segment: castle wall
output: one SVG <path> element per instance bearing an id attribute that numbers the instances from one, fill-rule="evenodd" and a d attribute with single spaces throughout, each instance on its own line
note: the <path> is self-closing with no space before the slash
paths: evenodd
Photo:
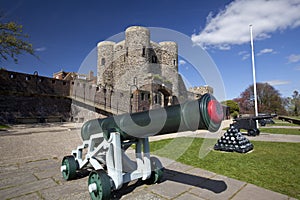
<path id="1" fill-rule="evenodd" d="M 0 74 L 0 108 L 0 120 L 8 119 L 11 121 L 19 117 L 41 116 L 45 117 L 56 116 L 62 116 L 63 120 L 74 119 L 82 119 L 85 115 L 91 117 L 97 117 L 101 108 L 105 116 L 110 113 L 119 114 L 131 111 L 130 105 L 136 105 L 135 110 L 139 110 L 139 107 L 149 109 L 159 106 L 153 99 L 161 97 L 162 106 L 167 106 L 169 97 L 173 97 L 175 103 L 182 102 L 191 96 L 187 91 L 181 77 L 178 73 L 178 48 L 176 43 L 168 41 L 157 43 L 150 40 L 150 31 L 143 27 L 134 26 L 126 29 L 125 34 L 125 40 L 118 43 L 107 41 L 99 42 L 97 46 L 98 51 L 97 68 L 97 85 L 91 84 L 83 80 L 67 81 L 33 75 L 11 72 L 2 70 Z M 78 105 L 71 107 L 72 101 L 68 97 L 89 106 L 88 111 L 83 109 L 81 113 Z M 151 96 L 146 100 L 139 99 L 142 93 L 147 93 Z M 77 118 L 74 113 L 79 113 Z M 130 98 L 134 92 L 134 98 Z"/>
<path id="2" fill-rule="evenodd" d="M 103 118 L 107 117 L 106 115 L 99 113 L 89 107 L 82 106 L 75 104 L 71 104 L 71 111 L 72 121 L 82 123 L 87 121 L 90 120 L 98 118 Z"/>
<path id="3" fill-rule="evenodd" d="M 34 95 L 24 96 L 22 95 L 13 94 L 9 95 L 0 95 L 0 123 L 22 123 L 26 121 L 31 122 L 51 122 L 58 121 L 56 122 L 66 121 L 70 121 L 70 110 L 71 100 L 68 98 L 48 96 Z"/>
<path id="4" fill-rule="evenodd" d="M 71 88 L 71 95 L 74 100 L 90 106 L 89 109 L 96 112 L 101 111 L 96 108 L 102 108 L 105 114 L 105 111 L 110 112 L 117 114 L 126 113 L 124 112 L 129 112 L 129 100 L 130 96 L 129 91 L 124 91 L 113 89 L 107 86 L 98 86 L 85 82 L 81 80 L 75 80 L 74 84 Z"/>
<path id="5" fill-rule="evenodd" d="M 4 70 L 0 70 L 0 91 L 2 94 L 5 93 L 31 94 L 49 95 L 58 96 L 69 96 L 70 92 L 70 82 L 68 81 L 61 80 L 35 75 L 26 74 L 22 73 L 8 71 Z"/>
<path id="6" fill-rule="evenodd" d="M 0 70 L 0 123 L 32 123 L 62 121 L 72 121 L 81 122 L 95 118 L 109 116 L 111 112 L 118 114 L 124 113 L 129 111 L 129 102 L 129 92 L 125 92 L 112 90 L 108 87 L 106 89 L 97 87 L 95 85 L 84 80 L 66 81 L 35 75 L 26 74 L 15 72 Z"/>
<path id="7" fill-rule="evenodd" d="M 0 70 L 0 122 L 5 123 L 16 123 L 24 118 L 38 117 L 41 123 L 51 119 L 52 120 L 55 118 L 61 121 L 65 121 L 69 120 L 70 114 L 69 115 L 71 101 L 67 98 L 70 94 L 70 82 L 41 76 L 20 73 L 3 70 Z"/>

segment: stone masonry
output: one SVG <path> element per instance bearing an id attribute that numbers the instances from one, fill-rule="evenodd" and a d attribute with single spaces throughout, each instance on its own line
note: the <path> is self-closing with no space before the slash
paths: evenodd
<path id="1" fill-rule="evenodd" d="M 46 77 L 39 76 L 37 72 L 33 74 L 27 74 L 2 70 L 0 70 L 0 123 L 31 123 L 57 121 L 68 121 L 70 117 L 70 108 L 71 100 L 67 98 L 70 94 L 70 82 L 68 81 L 58 80 Z"/>
<path id="2" fill-rule="evenodd" d="M 135 90 L 144 90 L 145 92 L 150 94 L 148 105 L 145 105 L 145 102 L 141 102 L 143 108 L 150 109 L 156 107 L 157 102 L 164 102 L 158 106 L 166 106 L 169 98 L 169 102 L 176 97 L 176 101 L 173 102 L 173 104 L 177 102 L 178 98 L 186 99 L 186 89 L 183 81 L 181 77 L 178 73 L 178 48 L 176 43 L 171 41 L 166 41 L 157 43 L 150 40 L 150 32 L 148 28 L 137 26 L 133 26 L 126 29 L 125 34 L 125 40 L 117 43 L 110 41 L 105 41 L 99 42 L 97 46 L 98 50 L 97 73 L 97 83 L 100 87 L 109 88 L 120 91 L 130 91 L 131 95 Z M 149 85 L 158 85 L 163 86 L 158 90 L 147 90 L 147 88 L 160 88 L 158 87 L 149 87 Z M 134 108 L 134 110 L 142 110 L 139 108 Z M 136 98 L 130 101 L 137 101 Z M 129 107 L 129 104 L 124 107 Z M 158 98 L 162 100 L 157 101 Z M 138 98 L 142 95 L 141 93 Z"/>

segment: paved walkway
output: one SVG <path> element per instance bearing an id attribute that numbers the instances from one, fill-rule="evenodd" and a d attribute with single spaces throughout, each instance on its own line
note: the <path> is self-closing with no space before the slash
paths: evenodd
<path id="1" fill-rule="evenodd" d="M 15 200 L 20 199 L 70 199 L 74 200 L 78 199 L 89 199 L 89 194 L 87 188 L 87 177 L 82 174 L 82 178 L 68 182 L 63 180 L 60 173 L 60 164 L 63 156 L 67 155 L 81 143 L 79 125 L 67 123 L 59 125 L 47 124 L 37 126 L 29 125 L 24 125 L 16 126 L 8 131 L 0 131 L 0 148 L 1 152 L 0 165 L 0 199 L 11 199 Z M 164 200 L 171 199 L 187 199 L 191 200 L 216 199 L 231 199 L 235 200 L 244 199 L 293 199 L 288 196 L 264 189 L 251 184 L 233 179 L 204 170 L 186 165 L 164 158 L 160 158 L 164 167 L 166 168 L 164 178 L 162 183 L 154 185 L 144 185 L 140 181 L 132 182 L 121 189 L 113 193 L 113 199 L 160 199 Z M 212 137 L 209 133 L 201 132 L 206 137 Z M 193 133 L 187 132 L 180 135 L 187 135 L 191 136 Z M 222 133 L 216 133 L 214 136 Z"/>

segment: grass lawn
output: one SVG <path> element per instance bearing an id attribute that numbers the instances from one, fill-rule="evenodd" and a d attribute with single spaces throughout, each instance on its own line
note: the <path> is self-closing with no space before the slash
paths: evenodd
<path id="1" fill-rule="evenodd" d="M 259 128 L 260 132 L 266 133 L 277 134 L 285 134 L 296 135 L 300 135 L 300 128 L 288 128 L 296 125 L 290 125 L 292 124 L 288 123 L 289 125 L 285 128 L 272 128 L 272 125 L 265 126 L 260 126 Z M 247 130 L 243 129 L 239 130 L 243 133 L 247 133 Z M 229 129 L 229 127 L 226 127 L 222 129 L 225 130 Z M 283 126 L 283 125 L 278 125 L 277 123 L 273 125 L 275 126 L 275 125 L 279 126 Z"/>
<path id="2" fill-rule="evenodd" d="M 300 135 L 300 129 L 296 129 L 288 128 L 289 127 L 285 128 L 280 128 L 264 127 L 259 127 L 260 132 L 266 133 L 277 134 L 285 134 L 296 135 Z M 240 129 L 240 132 L 245 133 L 247 133 L 247 130 L 243 129 Z M 225 128 L 222 130 L 226 130 L 230 128 Z"/>
<path id="3" fill-rule="evenodd" d="M 285 134 L 296 135 L 300 135 L 300 129 L 284 128 L 269 128 L 261 127 L 259 128 L 261 132 L 267 133 L 278 134 Z"/>
<path id="4" fill-rule="evenodd" d="M 299 125 L 287 122 L 280 120 L 273 119 L 273 122 L 274 120 L 275 124 L 266 124 L 267 127 L 278 126 L 299 126 Z"/>
<path id="5" fill-rule="evenodd" d="M 285 116 L 283 117 L 288 117 L 294 119 L 299 119 L 300 121 L 300 116 Z"/>
<path id="6" fill-rule="evenodd" d="M 9 126 L 1 124 L 0 125 L 0 131 L 2 129 L 3 130 L 9 128 Z"/>
<path id="7" fill-rule="evenodd" d="M 279 126 L 299 126 L 299 125 L 287 122 L 286 122 L 278 121 L 280 122 L 275 122 L 275 124 L 266 124 L 266 127 Z"/>
<path id="8" fill-rule="evenodd" d="M 175 139 L 169 139 L 153 142 L 150 145 L 151 151 L 156 155 L 170 158 L 185 164 L 204 169 L 236 179 L 250 183 L 284 194 L 300 199 L 300 158 L 299 154 L 300 150 L 300 143 L 261 142 L 253 141 L 254 151 L 246 154 L 232 153 L 228 153 L 217 151 L 211 151 L 202 159 L 198 156 L 201 145 L 209 139 L 195 138 L 196 139 L 187 138 L 177 138 Z M 213 145 L 216 141 L 211 141 Z"/>

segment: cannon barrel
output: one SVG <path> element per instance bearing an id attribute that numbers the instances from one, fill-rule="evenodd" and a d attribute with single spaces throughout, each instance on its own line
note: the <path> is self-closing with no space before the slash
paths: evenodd
<path id="1" fill-rule="evenodd" d="M 103 132 L 104 138 L 108 141 L 111 132 L 120 132 L 122 140 L 127 140 L 139 138 L 143 138 L 151 136 L 172 133 L 186 131 L 193 131 L 203 129 L 214 132 L 218 130 L 223 119 L 223 109 L 220 103 L 210 94 L 205 94 L 200 99 L 184 102 L 186 103 L 146 111 L 129 114 L 129 113 L 101 119 L 95 119 L 88 121 L 82 126 L 81 135 L 83 140 L 87 140 L 94 134 Z"/>

